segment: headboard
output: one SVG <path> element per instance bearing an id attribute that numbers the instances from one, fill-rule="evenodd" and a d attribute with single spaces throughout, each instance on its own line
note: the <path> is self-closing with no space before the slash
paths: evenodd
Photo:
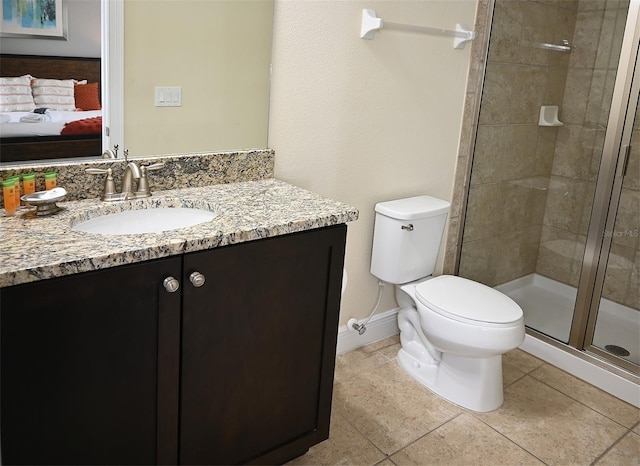
<path id="1" fill-rule="evenodd" d="M 101 82 L 101 58 L 85 58 L 46 56 L 25 55 L 0 54 L 0 77 L 11 77 L 29 74 L 37 78 L 66 79 L 75 79 L 80 80 L 85 79 L 89 82 Z"/>
<path id="2" fill-rule="evenodd" d="M 5 54 L 0 54 L 0 77 L 16 77 L 28 74 L 37 78 L 86 80 L 90 83 L 96 82 L 101 84 L 101 58 L 88 58 L 45 56 Z M 96 136 L 50 136 L 0 139 L 0 161 L 25 161 L 37 159 L 70 158 L 75 157 L 100 156 L 102 150 L 101 135 Z"/>

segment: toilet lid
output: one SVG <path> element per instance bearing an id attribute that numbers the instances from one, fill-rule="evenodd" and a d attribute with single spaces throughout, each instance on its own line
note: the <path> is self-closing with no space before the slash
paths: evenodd
<path id="1" fill-rule="evenodd" d="M 416 297 L 420 302 L 434 311 L 456 320 L 469 320 L 479 322 L 502 324 L 513 323 L 522 318 L 523 313 L 520 307 L 510 298 L 498 291 L 485 285 L 457 276 L 443 275 L 424 282 L 416 286 Z"/>

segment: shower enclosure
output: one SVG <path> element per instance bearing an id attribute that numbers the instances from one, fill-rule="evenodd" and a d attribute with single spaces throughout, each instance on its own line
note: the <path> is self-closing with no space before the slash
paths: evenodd
<path id="1" fill-rule="evenodd" d="M 473 154 L 459 255 L 458 274 L 500 289 L 522 306 L 528 333 L 580 350 L 635 377 L 640 371 L 640 121 L 637 110 L 640 76 L 635 70 L 638 58 L 640 0 L 495 0 Z"/>

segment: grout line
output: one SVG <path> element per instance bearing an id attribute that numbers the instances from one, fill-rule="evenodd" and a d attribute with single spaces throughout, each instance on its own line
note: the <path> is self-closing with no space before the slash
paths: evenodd
<path id="1" fill-rule="evenodd" d="M 546 465 L 550 464 L 540 458 L 535 454 L 523 446 L 519 444 L 502 432 L 498 430 L 494 427 L 480 418 L 472 411 L 468 411 L 473 417 L 484 424 L 492 430 L 520 449 L 526 452 L 544 464 Z"/>
<path id="2" fill-rule="evenodd" d="M 529 375 L 537 381 L 545 385 L 567 397 L 581 405 L 587 408 L 601 416 L 609 420 L 626 429 L 630 428 L 616 420 L 612 418 L 608 415 L 599 411 L 593 407 L 575 398 L 570 394 L 563 391 L 538 378 L 532 373 L 527 375 Z M 564 371 L 563 372 L 576 380 L 596 389 L 604 394 L 611 396 L 617 401 L 637 409 L 628 403 L 615 397 L 600 389 Z M 551 367 L 558 369 L 554 366 L 551 365 Z"/>
<path id="3" fill-rule="evenodd" d="M 629 429 L 628 428 L 627 432 L 623 433 L 617 440 L 602 452 L 599 456 L 595 458 L 591 464 L 594 465 L 607 454 L 619 444 L 629 433 L 633 433 L 633 427 Z M 638 423 L 634 424 L 637 425 Z"/>

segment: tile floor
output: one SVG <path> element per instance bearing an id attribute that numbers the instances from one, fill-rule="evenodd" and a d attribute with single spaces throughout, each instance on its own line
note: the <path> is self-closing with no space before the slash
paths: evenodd
<path id="1" fill-rule="evenodd" d="M 443 400 L 418 384 L 397 365 L 396 354 L 400 346 L 399 338 L 395 336 L 339 356 L 337 360 L 330 438 L 288 464 L 293 465 L 456 465 L 530 465 L 640 465 L 640 410 L 520 350 L 512 351 L 503 356 L 504 405 L 491 413 L 475 413 Z"/>

